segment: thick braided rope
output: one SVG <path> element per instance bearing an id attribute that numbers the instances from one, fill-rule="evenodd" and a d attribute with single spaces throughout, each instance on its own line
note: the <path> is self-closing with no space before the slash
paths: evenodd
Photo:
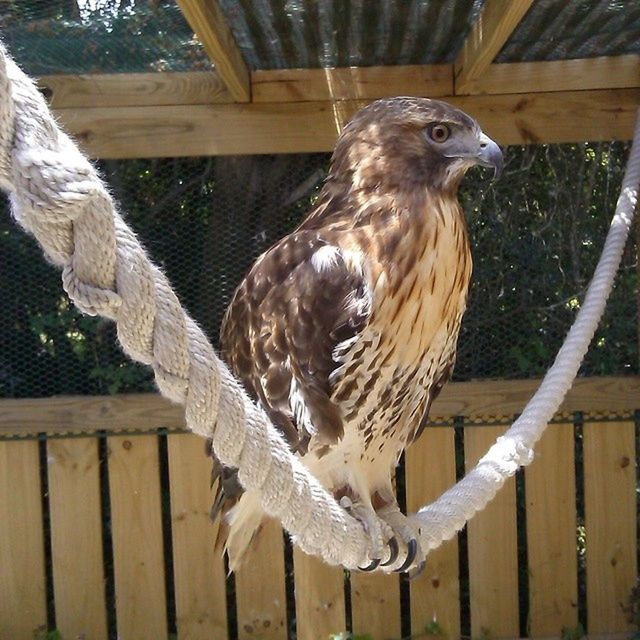
<path id="1" fill-rule="evenodd" d="M 127 355 L 153 367 L 160 392 L 171 400 L 185 404 L 186 423 L 195 433 L 213 438 L 214 450 L 223 463 L 239 468 L 242 486 L 258 495 L 266 512 L 277 517 L 304 551 L 321 556 L 326 562 L 351 568 L 368 564 L 371 542 L 359 523 L 345 512 L 296 459 L 261 410 L 255 407 L 213 350 L 203 333 L 182 309 L 165 276 L 149 260 L 137 239 L 116 211 L 114 204 L 93 168 L 66 135 L 59 130 L 33 83 L 22 73 L 0 45 L 0 187 L 9 192 L 14 218 L 40 242 L 48 258 L 62 269 L 64 288 L 77 306 L 86 313 L 103 315 L 116 320 L 119 339 Z M 620 259 L 637 194 L 639 177 L 638 144 L 633 144 L 634 174 L 629 164 L 618 209 L 594 282 L 576 324 L 583 323 L 578 336 L 563 348 L 540 390 L 518 421 L 464 480 L 413 517 L 419 528 L 425 552 L 436 547 L 462 527 L 468 518 L 484 506 L 519 465 L 531 461 L 531 450 L 571 384 L 598 321 Z M 598 276 L 604 261 L 607 277 Z"/>
<path id="2" fill-rule="evenodd" d="M 74 303 L 85 313 L 103 315 L 116 321 L 119 340 L 128 356 L 153 367 L 158 388 L 168 399 L 185 405 L 186 425 L 194 432 L 213 439 L 214 450 L 223 463 L 238 468 L 242 486 L 259 494 L 264 511 L 278 518 L 304 551 L 321 557 L 327 562 L 352 568 L 369 563 L 368 550 L 371 544 L 360 523 L 344 511 L 290 451 L 263 411 L 255 406 L 216 354 L 202 331 L 181 307 L 165 276 L 149 259 L 136 237 L 115 209 L 114 203 L 92 166 L 56 124 L 39 91 L 0 46 L 0 186 L 9 193 L 13 215 L 20 225 L 35 236 L 49 260 L 62 269 L 63 286 Z"/>

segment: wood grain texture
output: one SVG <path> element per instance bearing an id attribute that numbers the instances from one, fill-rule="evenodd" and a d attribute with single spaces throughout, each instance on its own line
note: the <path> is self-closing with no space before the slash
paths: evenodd
<path id="1" fill-rule="evenodd" d="M 411 617 L 412 629 L 417 632 L 423 629 L 432 621 L 436 621 L 448 640 L 454 640 L 460 637 L 460 629 L 458 543 L 457 536 L 430 553 L 423 574 L 410 582 L 411 598 Z M 455 460 L 454 429 L 450 427 L 427 428 L 418 441 L 409 448 L 406 455 L 406 490 L 408 510 L 413 513 L 419 508 L 431 502 L 455 483 Z"/>
<path id="2" fill-rule="evenodd" d="M 320 152 L 332 150 L 340 130 L 365 101 L 321 101 L 288 103 L 59 109 L 53 110 L 61 124 L 74 136 L 88 155 L 99 158 L 172 157 L 205 155 Z M 503 145 L 572 142 L 591 140 L 631 139 L 637 105 L 640 100 L 640 89 L 612 89 L 593 91 L 567 91 L 551 93 L 527 93 L 490 96 L 458 96 L 444 98 L 477 119 L 487 134 Z"/>
<path id="3" fill-rule="evenodd" d="M 168 436 L 174 584 L 175 588 L 177 629 L 179 638 L 194 640 L 223 639 L 227 637 L 227 621 L 224 557 L 214 549 L 218 525 L 211 522 L 209 515 L 214 496 L 210 487 L 211 459 L 204 455 L 203 439 L 191 434 L 176 434 Z"/>
<path id="4" fill-rule="evenodd" d="M 352 624 L 354 634 L 368 634 L 373 638 L 400 638 L 401 632 L 400 587 L 398 574 L 391 574 L 375 573 L 371 574 L 356 572 L 351 572 L 351 594 Z"/>
<path id="5" fill-rule="evenodd" d="M 558 636 L 563 628 L 574 629 L 578 622 L 577 607 L 578 603 L 577 582 L 575 469 L 574 462 L 574 431 L 572 422 L 549 425 L 537 447 L 534 463 L 525 469 L 527 528 L 527 548 L 529 583 L 529 626 L 531 637 L 541 638 Z"/>
<path id="6" fill-rule="evenodd" d="M 36 399 L 0 399 L 0 435 L 36 433 L 45 432 L 49 434 L 72 433 L 88 433 L 100 430 L 112 431 L 149 430 L 164 427 L 170 429 L 181 429 L 185 427 L 182 407 L 173 404 L 159 394 L 127 394 L 107 396 L 64 396 Z"/>
<path id="7" fill-rule="evenodd" d="M 326 638 L 344 631 L 346 627 L 344 592 L 344 570 L 340 567 L 331 567 L 318 558 L 306 555 L 296 547 L 294 551 L 294 569 L 295 583 L 297 636 L 298 640 L 316 640 L 320 638 Z"/>
<path id="8" fill-rule="evenodd" d="M 44 555 L 44 545 L 38 441 L 15 442 L 0 442 L 0 638 L 10 640 L 31 640 L 34 630 L 47 625 Z"/>
<path id="9" fill-rule="evenodd" d="M 232 98 L 215 71 L 206 72 L 134 73 L 104 74 L 53 75 L 39 77 L 37 83 L 47 98 L 51 108 L 71 108 L 102 107 L 206 104 L 232 102 Z"/>
<path id="10" fill-rule="evenodd" d="M 521 21 L 532 4 L 533 0 L 487 0 L 477 21 L 473 26 L 454 64 L 455 68 L 456 93 L 465 92 L 468 81 L 480 77 L 497 55 L 505 43 Z"/>
<path id="11" fill-rule="evenodd" d="M 291 102 L 337 100 L 368 100 L 401 95 L 409 95 L 433 97 L 453 95 L 453 65 L 439 64 L 441 65 L 418 65 L 308 69 L 261 70 L 252 72 L 252 97 L 254 103 L 271 102 Z"/>
<path id="12" fill-rule="evenodd" d="M 112 529 L 118 636 L 124 638 L 150 638 L 161 640 L 167 637 L 167 623 L 160 495 L 158 441 L 156 436 L 115 436 L 108 439 L 109 455 L 109 477 L 112 519 Z"/>
<path id="13" fill-rule="evenodd" d="M 440 416 L 446 418 L 457 416 L 473 417 L 482 416 L 512 416 L 520 412 L 540 385 L 541 380 L 532 379 L 528 380 L 504 380 L 451 383 L 445 386 L 433 406 L 430 413 L 434 418 Z M 597 377 L 576 379 L 560 408 L 561 413 L 586 412 L 622 413 L 634 411 L 640 403 L 640 375 L 627 377 Z"/>
<path id="14" fill-rule="evenodd" d="M 236 573 L 236 597 L 239 640 L 287 640 L 286 600 L 284 568 L 283 535 L 281 525 L 272 519 L 266 519 L 259 534 L 248 551 L 241 567 Z"/>
<path id="15" fill-rule="evenodd" d="M 637 556 L 636 470 L 635 429 L 633 422 L 589 422 L 584 424 L 584 471 L 587 578 L 587 620 L 589 633 L 607 633 L 629 631 L 633 629 L 621 607 L 627 603 L 631 590 L 636 583 L 638 575 Z"/>
<path id="16" fill-rule="evenodd" d="M 107 629 L 103 561 L 98 442 L 96 438 L 50 439 L 47 444 L 52 559 L 56 620 L 56 626 L 64 638 L 89 638 L 97 640 L 107 640 Z"/>
<path id="17" fill-rule="evenodd" d="M 471 519 L 467 526 L 471 624 L 471 632 L 474 637 L 482 636 L 485 628 L 491 638 L 513 638 L 519 636 L 519 622 L 515 478 L 510 478 L 486 508 Z M 464 430 L 465 462 L 467 471 L 471 470 L 488 449 L 504 431 L 504 427 L 471 427 Z"/>
<path id="18" fill-rule="evenodd" d="M 503 94 L 514 93 L 625 88 L 640 87 L 640 56 L 636 54 L 629 55 L 568 60 L 491 64 L 479 78 L 468 80 L 464 88 L 464 94 Z M 461 90 L 459 86 L 456 91 L 460 94 Z"/>
<path id="19" fill-rule="evenodd" d="M 454 67 L 450 64 L 410 65 L 313 69 L 278 69 L 252 71 L 251 76 L 252 103 L 353 100 L 369 100 L 400 95 L 443 97 L 454 95 Z M 233 102 L 233 98 L 216 71 L 202 72 L 165 72 L 104 74 L 48 75 L 37 79 L 38 85 L 46 96 L 51 107 L 57 109 L 183 105 L 224 104 Z M 457 95 L 496 94 L 517 94 L 625 88 L 640 88 L 640 55 L 625 55 L 567 60 L 490 64 L 479 78 L 467 80 L 464 93 L 458 88 Z"/>
<path id="20" fill-rule="evenodd" d="M 176 0 L 189 24 L 203 45 L 209 57 L 215 65 L 217 72 L 233 97 L 238 102 L 249 102 L 251 95 L 250 78 L 248 69 L 217 0 Z"/>
<path id="21" fill-rule="evenodd" d="M 0 399 L 0 436 L 35 434 L 41 432 L 54 433 L 87 433 L 98 430 L 117 431 L 154 429 L 161 427 L 172 429 L 185 429 L 182 408 L 155 394 L 123 394 L 114 396 L 66 396 L 38 399 Z M 457 416 L 511 416 L 521 411 L 540 384 L 540 379 L 523 380 L 473 381 L 446 385 L 431 409 L 432 420 L 445 419 Z M 627 413 L 640 408 L 640 376 L 598 377 L 577 379 L 561 407 L 562 412 L 582 411 L 586 412 Z"/>

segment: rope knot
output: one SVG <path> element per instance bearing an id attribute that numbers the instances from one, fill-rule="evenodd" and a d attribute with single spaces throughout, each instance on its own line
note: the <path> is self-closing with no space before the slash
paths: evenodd
<path id="1" fill-rule="evenodd" d="M 83 212 L 85 203 L 94 202 L 97 197 L 106 197 L 103 186 L 97 177 L 90 163 L 73 146 L 65 145 L 62 150 L 52 150 L 41 148 L 21 148 L 14 150 L 14 179 L 16 192 L 24 204 L 37 211 L 51 223 L 71 223 Z"/>
<path id="2" fill-rule="evenodd" d="M 522 442 L 507 436 L 503 436 L 498 438 L 496 442 L 489 450 L 485 456 L 481 459 L 480 463 L 487 463 L 493 468 L 497 469 L 499 474 L 505 473 L 509 476 L 513 475 L 520 466 L 529 464 L 533 459 L 533 450 Z"/>
<path id="3" fill-rule="evenodd" d="M 63 269 L 62 274 L 63 288 L 74 303 L 83 313 L 94 316 L 97 315 L 102 315 L 115 320 L 122 303 L 121 297 L 116 292 L 84 282 L 78 278 L 71 263 L 68 263 Z"/>

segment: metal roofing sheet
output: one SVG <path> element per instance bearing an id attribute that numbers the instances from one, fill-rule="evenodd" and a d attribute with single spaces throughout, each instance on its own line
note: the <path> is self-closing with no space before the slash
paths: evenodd
<path id="1" fill-rule="evenodd" d="M 553 0 L 536 0 L 523 20 L 511 36 L 497 58 L 495 62 L 511 62 L 568 59 L 640 53 L 640 2 L 636 0 L 573 0 L 569 1 Z"/>
<path id="2" fill-rule="evenodd" d="M 270 0 L 221 0 L 221 5 L 244 57 L 250 67 L 256 69 L 331 67 L 443 63 L 452 61 L 484 4 L 484 0 L 288 0 L 278 2 Z"/>

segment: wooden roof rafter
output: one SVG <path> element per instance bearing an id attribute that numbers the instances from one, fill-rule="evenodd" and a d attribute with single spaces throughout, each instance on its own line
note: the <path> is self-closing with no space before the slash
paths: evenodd
<path id="1" fill-rule="evenodd" d="M 503 0 L 487 0 L 482 12 L 470 32 L 454 64 L 455 78 L 455 94 L 466 94 L 472 82 L 478 80 L 491 64 L 532 5 L 533 0 L 511 0 L 507 3 Z"/>
<path id="2" fill-rule="evenodd" d="M 163 157 L 280 153 L 306 153 L 332 150 L 339 132 L 356 111 L 371 99 L 357 100 L 319 100 L 236 104 L 190 104 L 78 108 L 72 107 L 55 109 L 55 114 L 88 154 L 97 158 Z M 513 93 L 500 95 L 442 96 L 447 101 L 475 116 L 486 132 L 503 145 L 516 144 L 574 142 L 594 140 L 629 139 L 632 135 L 640 93 L 640 87 L 622 89 Z"/>
<path id="3" fill-rule="evenodd" d="M 204 47 L 209 57 L 214 64 L 219 77 L 233 98 L 237 102 L 251 102 L 251 84 L 249 70 L 235 41 L 234 37 L 217 0 L 176 0 L 185 18 Z"/>

